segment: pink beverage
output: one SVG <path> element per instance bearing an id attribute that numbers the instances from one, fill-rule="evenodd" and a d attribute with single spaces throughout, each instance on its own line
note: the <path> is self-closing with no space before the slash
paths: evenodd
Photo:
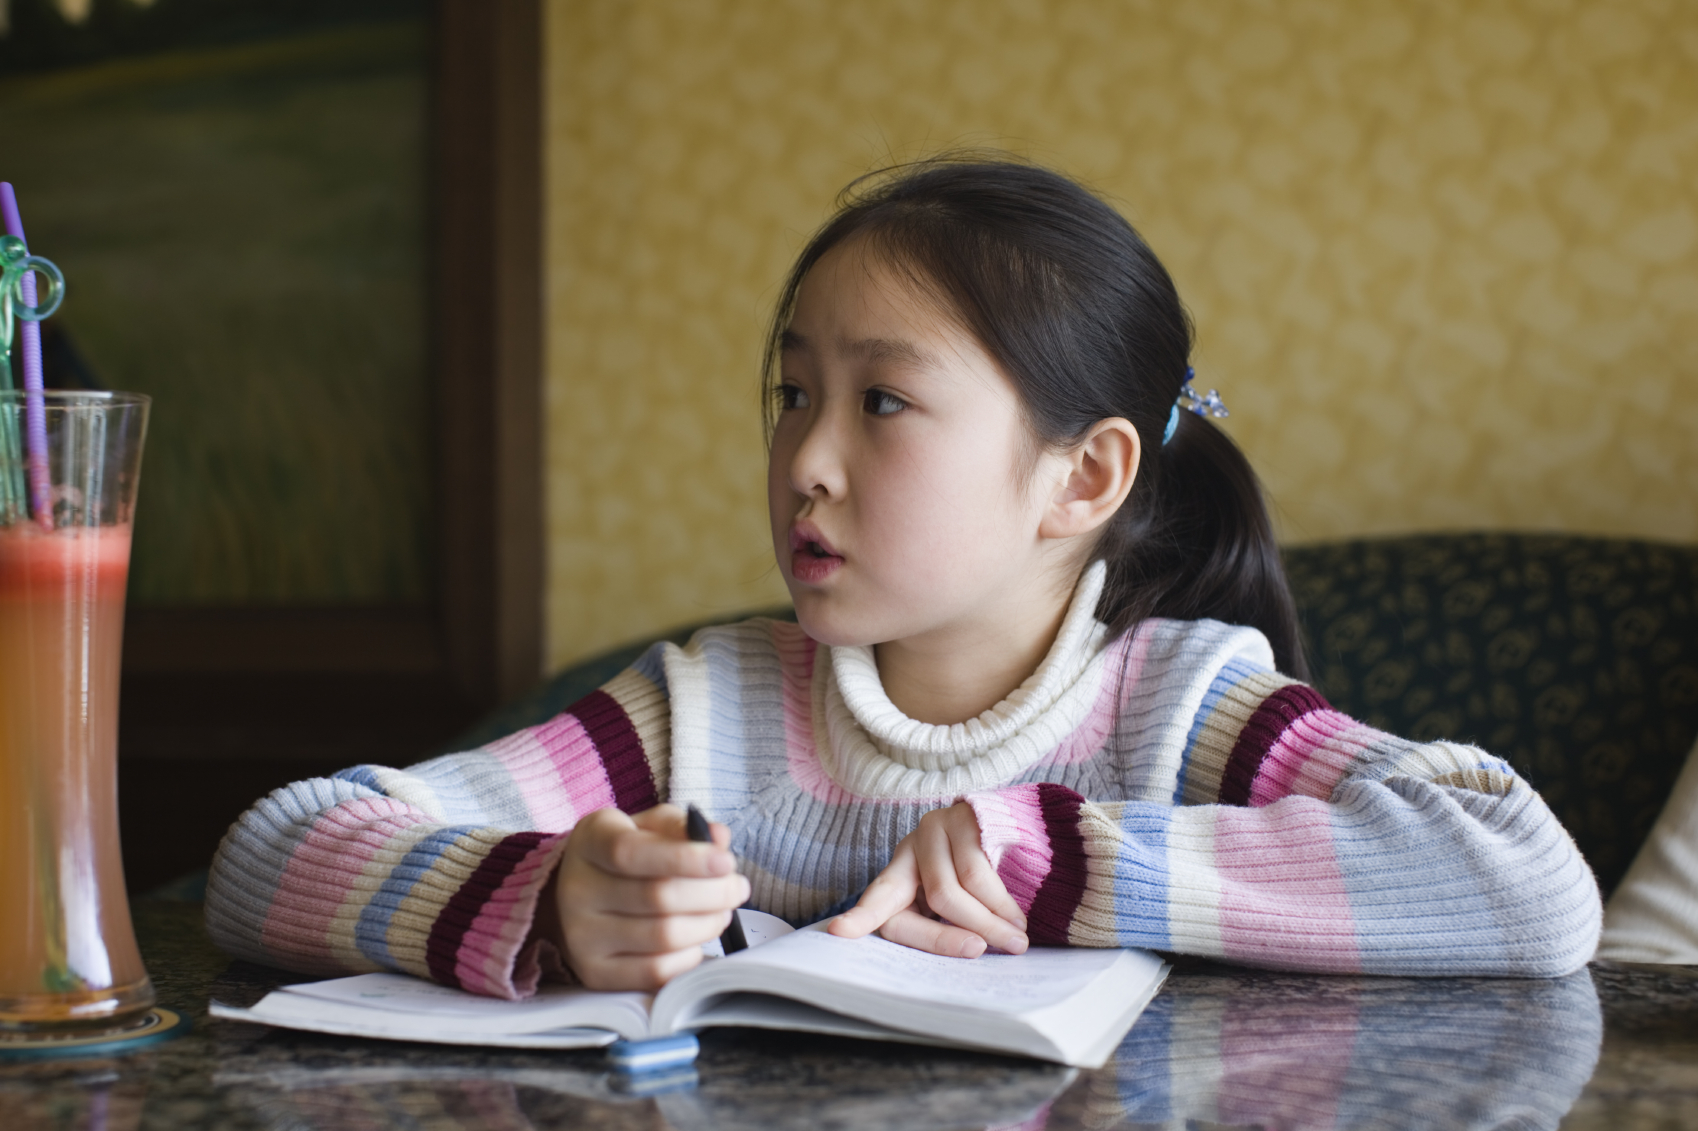
<path id="1" fill-rule="evenodd" d="M 110 1019 L 152 1005 L 153 994 L 137 949 L 128 913 L 118 837 L 116 733 L 124 601 L 130 542 L 128 527 L 76 527 L 51 533 L 26 523 L 0 530 L 0 907 L 13 926 L 0 932 L 0 1024 Z"/>
<path id="2" fill-rule="evenodd" d="M 117 726 L 123 616 L 135 486 L 146 416 L 146 400 L 122 394 L 48 393 L 46 415 L 53 516 L 21 515 L 16 504 L 0 516 L 0 1045 L 8 1032 L 118 1026 L 153 1005 L 154 994 L 137 947 L 128 910 L 118 835 L 117 784 Z M 0 430 L 17 422 L 17 394 L 0 393 Z M 9 462 L 0 452 L 0 476 Z"/>

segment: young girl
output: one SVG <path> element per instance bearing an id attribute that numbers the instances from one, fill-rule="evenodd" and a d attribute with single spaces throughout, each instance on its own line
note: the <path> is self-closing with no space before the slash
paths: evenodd
<path id="1" fill-rule="evenodd" d="M 212 936 L 231 953 L 317 975 L 394 968 L 493 996 L 525 996 L 546 972 L 601 988 L 652 988 L 692 966 L 742 903 L 801 923 L 837 914 L 829 929 L 964 957 L 1041 945 L 1148 947 L 1288 969 L 1395 974 L 1558 975 L 1583 965 L 1595 947 L 1601 910 L 1593 876 L 1542 800 L 1505 762 L 1466 745 L 1405 741 L 1350 721 L 1306 685 L 1295 615 L 1254 473 L 1187 385 L 1192 330 L 1168 274 L 1120 215 L 1067 178 L 1019 163 L 942 160 L 905 168 L 853 198 L 808 244 L 786 283 L 768 347 L 769 507 L 774 547 L 799 623 L 758 620 L 701 631 L 684 649 L 664 644 L 554 720 L 481 749 L 398 770 L 366 765 L 276 791 L 234 825 L 214 862 L 206 912 Z M 711 845 L 685 841 L 681 807 L 692 802 L 719 819 Z"/>

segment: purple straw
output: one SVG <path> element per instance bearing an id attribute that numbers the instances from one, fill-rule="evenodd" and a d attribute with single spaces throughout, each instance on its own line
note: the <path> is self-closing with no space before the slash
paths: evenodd
<path id="1" fill-rule="evenodd" d="M 52 521 L 39 322 L 20 320 L 21 345 L 28 457 L 28 477 L 32 509 L 37 520 L 44 528 L 52 529 Z M 10 183 L 0 181 L 0 213 L 7 233 L 27 243 L 14 189 Z M 21 298 L 24 305 L 34 307 L 37 301 L 34 271 L 24 272 L 20 282 Z"/>

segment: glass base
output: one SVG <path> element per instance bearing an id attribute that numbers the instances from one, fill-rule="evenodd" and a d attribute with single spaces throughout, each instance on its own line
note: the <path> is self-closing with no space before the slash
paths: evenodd
<path id="1" fill-rule="evenodd" d="M 103 1028 L 62 1032 L 24 1034 L 0 1030 L 0 1065 L 18 1061 L 34 1061 L 46 1059 L 67 1059 L 106 1058 L 145 1050 L 188 1031 L 188 1021 L 172 1010 L 157 1006 L 132 1017 L 121 1025 Z"/>
<path id="2" fill-rule="evenodd" d="M 12 1035 L 31 1035 L 47 1033 L 78 1033 L 105 1030 L 122 1031 L 127 1024 L 140 1023 L 156 999 L 150 980 L 145 976 L 130 985 L 102 990 L 0 996 L 0 1044 Z"/>

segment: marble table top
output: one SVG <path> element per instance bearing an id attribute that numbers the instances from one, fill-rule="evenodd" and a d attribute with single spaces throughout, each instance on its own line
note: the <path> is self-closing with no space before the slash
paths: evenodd
<path id="1" fill-rule="evenodd" d="M 1085 1072 L 1019 1059 L 800 1035 L 734 1030 L 705 1032 L 695 1072 L 648 1088 L 608 1072 L 600 1052 L 532 1053 L 354 1040 L 270 1029 L 206 1016 L 210 997 L 247 1005 L 284 979 L 278 972 L 230 960 L 206 941 L 197 904 L 141 900 L 134 905 L 139 935 L 161 1002 L 193 1018 L 189 1034 L 122 1058 L 0 1063 L 0 1128 L 330 1131 L 334 1129 L 522 1129 L 991 1128 L 1341 1127 L 1698 1128 L 1698 968 L 1597 964 L 1563 980 L 1397 979 L 1281 975 L 1201 964 L 1180 966 L 1105 1068 Z"/>

